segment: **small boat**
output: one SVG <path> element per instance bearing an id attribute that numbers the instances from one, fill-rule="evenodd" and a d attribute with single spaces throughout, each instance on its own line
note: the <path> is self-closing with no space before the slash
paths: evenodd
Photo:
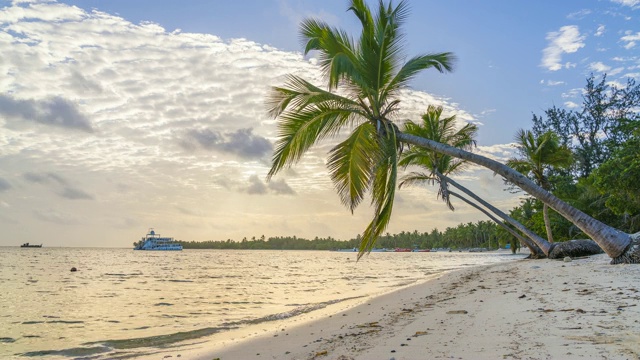
<path id="1" fill-rule="evenodd" d="M 333 251 L 342 252 L 355 252 L 359 251 L 355 247 L 351 249 L 337 249 Z"/>
<path id="2" fill-rule="evenodd" d="M 171 237 L 161 237 L 160 234 L 156 234 L 152 227 L 147 234 L 138 242 L 134 244 L 134 250 L 146 250 L 169 251 L 181 251 L 184 247 L 178 242 Z"/>
<path id="3" fill-rule="evenodd" d="M 394 252 L 412 252 L 412 249 L 408 248 L 395 248 Z"/>
<path id="4" fill-rule="evenodd" d="M 431 252 L 431 249 L 422 249 L 417 248 L 413 249 L 413 252 Z"/>
<path id="5" fill-rule="evenodd" d="M 27 242 L 19 246 L 22 248 L 41 248 L 42 246 L 42 244 L 37 245 L 33 244 L 31 244 Z"/>

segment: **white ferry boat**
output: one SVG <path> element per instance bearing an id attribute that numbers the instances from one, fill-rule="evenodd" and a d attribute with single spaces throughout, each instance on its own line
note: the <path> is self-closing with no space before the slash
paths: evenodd
<path id="1" fill-rule="evenodd" d="M 134 250 L 148 250 L 171 251 L 181 251 L 183 248 L 181 244 L 177 242 L 171 237 L 161 237 L 160 234 L 156 234 L 153 228 L 151 228 L 145 237 L 144 237 L 138 242 L 133 245 L 135 245 Z"/>

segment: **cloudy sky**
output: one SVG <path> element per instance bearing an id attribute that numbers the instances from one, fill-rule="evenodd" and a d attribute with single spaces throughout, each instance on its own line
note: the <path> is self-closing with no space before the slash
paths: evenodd
<path id="1" fill-rule="evenodd" d="M 322 85 L 313 57 L 303 57 L 296 30 L 301 19 L 314 16 L 353 32 L 358 28 L 345 0 L 251 0 L 231 1 L 86 0 L 80 1 L 0 1 L 0 245 L 14 246 L 24 242 L 43 243 L 47 246 L 87 246 L 128 247 L 152 226 L 161 234 L 184 240 L 220 240 L 283 235 L 353 238 L 370 222 L 371 210 L 365 202 L 353 215 L 341 205 L 323 166 L 331 141 L 315 147 L 299 165 L 266 183 L 265 179 L 275 139 L 276 122 L 265 115 L 264 96 L 270 86 L 282 84 L 284 75 L 292 72 Z M 403 96 L 403 117 L 416 118 L 430 104 L 442 104 L 447 112 L 480 126 L 478 152 L 502 161 L 509 156 L 515 130 L 529 127 L 532 114 L 539 114 L 552 105 L 572 108 L 581 102 L 580 93 L 589 74 L 607 73 L 610 81 L 622 84 L 630 77 L 640 80 L 640 0 L 538 1 L 415 1 L 410 2 L 412 12 L 406 26 L 408 56 L 430 52 L 453 51 L 459 59 L 454 74 L 423 73 Z M 463 222 L 481 220 L 482 216 L 460 204 L 454 214 L 436 200 L 433 188 L 400 189 L 389 232 L 441 229 Z M 506 211 L 519 202 L 517 197 L 502 190 L 501 181 L 485 171 L 473 168 L 459 180 Z"/>

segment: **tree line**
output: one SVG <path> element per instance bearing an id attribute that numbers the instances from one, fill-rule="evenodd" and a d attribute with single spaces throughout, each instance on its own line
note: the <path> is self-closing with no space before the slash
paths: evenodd
<path id="1" fill-rule="evenodd" d="M 405 231 L 395 234 L 387 233 L 379 238 L 376 246 L 380 248 L 394 249 L 399 248 L 415 248 L 424 249 L 441 248 L 458 249 L 481 248 L 493 249 L 504 248 L 506 244 L 510 244 L 511 248 L 515 250 L 519 246 L 513 239 L 498 232 L 498 225 L 489 221 L 480 221 L 473 223 L 460 224 L 455 227 L 448 227 L 443 231 L 435 229 L 429 232 L 420 232 L 416 230 L 409 232 Z M 330 237 L 325 238 L 317 237 L 310 239 L 294 236 L 285 236 L 267 237 L 263 235 L 256 238 L 255 236 L 250 239 L 244 238 L 240 241 L 235 241 L 231 239 L 214 241 L 180 241 L 185 249 L 227 249 L 250 250 L 332 250 L 357 248 L 362 240 L 360 235 L 348 240 L 340 240 Z"/>

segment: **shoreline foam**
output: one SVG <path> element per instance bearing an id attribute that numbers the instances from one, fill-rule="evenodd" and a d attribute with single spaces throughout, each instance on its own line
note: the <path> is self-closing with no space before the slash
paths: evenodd
<path id="1" fill-rule="evenodd" d="M 257 336 L 248 333 L 224 344 L 200 344 L 202 348 L 179 352 L 184 359 L 221 360 L 248 359 L 329 359 L 333 360 L 408 359 L 638 359 L 640 352 L 640 307 L 636 305 L 640 299 L 640 265 L 609 265 L 605 254 L 567 262 L 552 260 L 526 260 L 469 268 L 442 274 L 433 280 L 370 299 L 364 303 L 329 316 L 316 314 L 314 319 L 297 323 L 283 322 Z"/>

